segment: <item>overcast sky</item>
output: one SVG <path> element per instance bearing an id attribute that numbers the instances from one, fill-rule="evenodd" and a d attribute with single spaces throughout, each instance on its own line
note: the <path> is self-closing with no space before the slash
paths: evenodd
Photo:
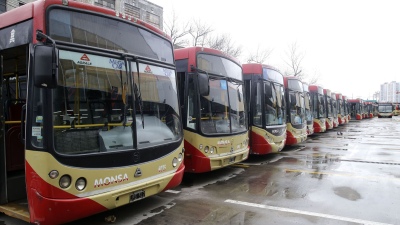
<path id="1" fill-rule="evenodd" d="M 196 19 L 212 26 L 215 33 L 223 34 L 228 32 L 236 44 L 242 46 L 243 52 L 239 59 L 243 64 L 250 51 L 256 51 L 257 47 L 273 50 L 266 63 L 284 70 L 289 48 L 293 43 L 297 43 L 298 51 L 305 54 L 302 64 L 303 71 L 311 77 L 315 74 L 320 76 L 318 83 L 334 92 L 346 95 L 350 98 L 360 97 L 364 99 L 372 99 L 373 93 L 380 90 L 380 84 L 393 81 L 399 82 L 400 54 L 400 1 L 396 0 L 373 1 L 369 0 L 337 0 L 333 1 L 317 0 L 247 0 L 243 1 L 211 0 L 194 1 L 182 0 L 148 0 L 164 8 L 164 20 L 170 20 L 173 10 L 181 21 Z"/>

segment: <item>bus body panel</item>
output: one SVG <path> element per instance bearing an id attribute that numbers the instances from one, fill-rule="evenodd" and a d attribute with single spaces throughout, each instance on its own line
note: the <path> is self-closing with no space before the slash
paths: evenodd
<path id="1" fill-rule="evenodd" d="M 165 157 L 143 165 L 137 165 L 119 168 L 90 169 L 86 168 L 74 168 L 62 165 L 49 154 L 44 152 L 26 150 L 26 172 L 32 176 L 27 176 L 28 197 L 31 222 L 40 222 L 40 224 L 56 224 L 69 222 L 78 219 L 100 212 L 128 204 L 133 201 L 159 193 L 167 188 L 172 188 L 179 185 L 184 172 L 184 165 L 182 161 L 176 168 L 172 168 L 172 161 L 181 151 L 177 151 Z M 72 179 L 71 185 L 64 189 L 60 188 L 59 184 L 61 176 L 68 174 Z M 83 191 L 79 191 L 74 187 L 77 179 L 83 177 L 87 180 L 87 184 Z M 56 168 L 60 175 L 54 179 L 49 178 L 49 173 Z M 136 192 L 144 193 L 140 198 L 132 200 L 132 194 Z M 143 175 L 139 177 L 135 177 L 135 172 L 139 168 Z M 51 211 L 50 215 L 47 211 Z"/>
<path id="2" fill-rule="evenodd" d="M 194 132 L 184 130 L 185 142 L 185 171 L 193 173 L 201 173 L 218 169 L 247 159 L 249 151 L 248 143 L 248 133 L 234 135 L 213 137 L 205 137 Z M 211 147 L 214 147 L 214 152 L 211 154 Z M 206 147 L 208 147 L 207 154 L 205 151 Z"/>
<path id="3" fill-rule="evenodd" d="M 287 136 L 286 145 L 293 145 L 298 144 L 305 141 L 307 138 L 307 127 L 305 126 L 301 129 L 294 128 L 291 123 L 287 123 Z"/>
<path id="4" fill-rule="evenodd" d="M 251 154 L 259 154 L 259 155 L 279 152 L 280 151 L 284 148 L 286 140 L 286 131 L 286 126 L 285 124 L 282 128 L 277 127 L 276 129 L 282 130 L 284 131 L 276 132 L 282 134 L 278 136 L 272 134 L 264 129 L 254 126 L 251 127 L 250 136 L 250 142 L 251 146 L 250 151 Z"/>
<path id="5" fill-rule="evenodd" d="M 325 118 L 317 119 L 319 118 L 314 118 L 313 125 L 315 134 L 316 133 L 321 133 L 326 132 L 326 121 L 325 123 L 326 119 Z"/>

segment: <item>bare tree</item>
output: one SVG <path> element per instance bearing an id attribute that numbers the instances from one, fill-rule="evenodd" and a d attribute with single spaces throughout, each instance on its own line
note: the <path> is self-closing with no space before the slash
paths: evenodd
<path id="1" fill-rule="evenodd" d="M 319 80 L 320 76 L 321 75 L 316 72 L 318 71 L 315 71 L 314 75 L 309 79 L 307 83 L 310 84 L 316 84 Z"/>
<path id="2" fill-rule="evenodd" d="M 192 27 L 191 25 L 192 28 L 189 33 L 192 37 L 192 46 L 204 46 L 207 35 L 213 31 L 212 27 L 204 23 L 198 19 L 199 20 L 193 20 Z"/>
<path id="3" fill-rule="evenodd" d="M 285 62 L 290 68 L 290 70 L 285 72 L 288 73 L 285 75 L 297 76 L 300 80 L 304 79 L 305 75 L 303 71 L 302 70 L 301 64 L 303 59 L 304 59 L 304 53 L 300 52 L 299 53 L 298 47 L 296 42 L 294 42 L 289 48 L 289 52 L 287 52 L 288 61 L 285 60 Z"/>
<path id="4" fill-rule="evenodd" d="M 192 27 L 190 21 L 185 22 L 187 23 L 182 23 L 180 22 L 178 17 L 173 9 L 171 19 L 170 21 L 166 21 L 166 19 L 164 23 L 165 27 L 165 32 L 171 37 L 173 45 L 176 46 L 187 46 L 189 43 L 188 39 L 183 38 L 190 33 L 191 33 L 192 29 Z"/>
<path id="5" fill-rule="evenodd" d="M 230 56 L 237 58 L 241 55 L 242 51 L 242 47 L 236 45 L 228 34 L 224 34 L 220 35 L 217 35 L 209 37 L 206 42 L 206 46 L 214 49 L 219 50 Z"/>
<path id="6" fill-rule="evenodd" d="M 265 63 L 265 62 L 272 52 L 272 50 L 270 49 L 260 49 L 260 47 L 258 44 L 256 52 L 251 52 L 248 57 L 247 60 L 248 63 Z"/>

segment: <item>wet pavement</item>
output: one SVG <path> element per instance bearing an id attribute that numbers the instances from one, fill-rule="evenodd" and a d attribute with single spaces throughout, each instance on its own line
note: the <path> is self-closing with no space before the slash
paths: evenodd
<path id="1" fill-rule="evenodd" d="M 132 204 L 77 221 L 70 224 L 137 224 L 141 225 L 168 224 L 286 224 L 400 224 L 400 137 L 400 117 L 377 118 L 354 121 L 325 133 L 313 135 L 305 143 L 285 149 L 281 153 L 262 156 L 252 156 L 245 162 L 212 172 L 193 175 L 185 175 L 183 184 L 174 189 L 139 201 Z M 6 217 L 0 214 L 0 222 Z M 111 220 L 115 218 L 115 222 L 106 222 Z"/>

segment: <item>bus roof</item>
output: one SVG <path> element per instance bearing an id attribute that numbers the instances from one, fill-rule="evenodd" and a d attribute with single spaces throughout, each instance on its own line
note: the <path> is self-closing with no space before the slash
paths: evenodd
<path id="1" fill-rule="evenodd" d="M 348 99 L 348 102 L 351 103 L 363 103 L 362 99 L 356 98 L 358 99 Z"/>
<path id="2" fill-rule="evenodd" d="M 281 74 L 282 74 L 278 69 L 269 65 L 257 63 L 248 63 L 246 64 L 242 64 L 243 72 L 245 74 L 252 74 L 259 75 L 261 76 L 263 72 L 263 68 L 265 68 L 277 71 L 278 72 Z"/>
<path id="3" fill-rule="evenodd" d="M 323 89 L 324 94 L 331 97 L 331 90 L 329 89 Z"/>
<path id="4" fill-rule="evenodd" d="M 48 6 L 53 5 L 57 5 L 69 7 L 78 8 L 92 11 L 116 17 L 117 18 L 132 22 L 144 27 L 170 40 L 171 40 L 171 37 L 161 30 L 145 22 L 138 19 L 126 16 L 113 10 L 107 8 L 84 3 L 76 1 L 70 1 L 66 0 L 62 1 L 58 0 L 36 0 L 38 1 L 31 2 L 6 12 L 0 15 L 0 28 L 7 27 L 26 20 L 32 18 L 36 15 L 42 16 L 42 19 L 38 20 L 37 23 L 44 23 L 45 19 L 45 11 Z M 45 28 L 44 24 L 39 27 Z M 63 4 L 64 1 L 67 4 Z M 43 29 L 44 33 L 46 31 Z"/>
<path id="5" fill-rule="evenodd" d="M 210 48 L 202 47 L 194 46 L 196 47 L 189 47 L 177 49 L 174 50 L 174 54 L 175 60 L 177 60 L 186 59 L 192 57 L 194 60 L 197 53 L 206 53 L 214 55 L 216 55 L 228 58 L 229 59 L 239 65 L 242 66 L 240 62 L 235 58 L 226 54 L 223 52 L 222 51 Z"/>

